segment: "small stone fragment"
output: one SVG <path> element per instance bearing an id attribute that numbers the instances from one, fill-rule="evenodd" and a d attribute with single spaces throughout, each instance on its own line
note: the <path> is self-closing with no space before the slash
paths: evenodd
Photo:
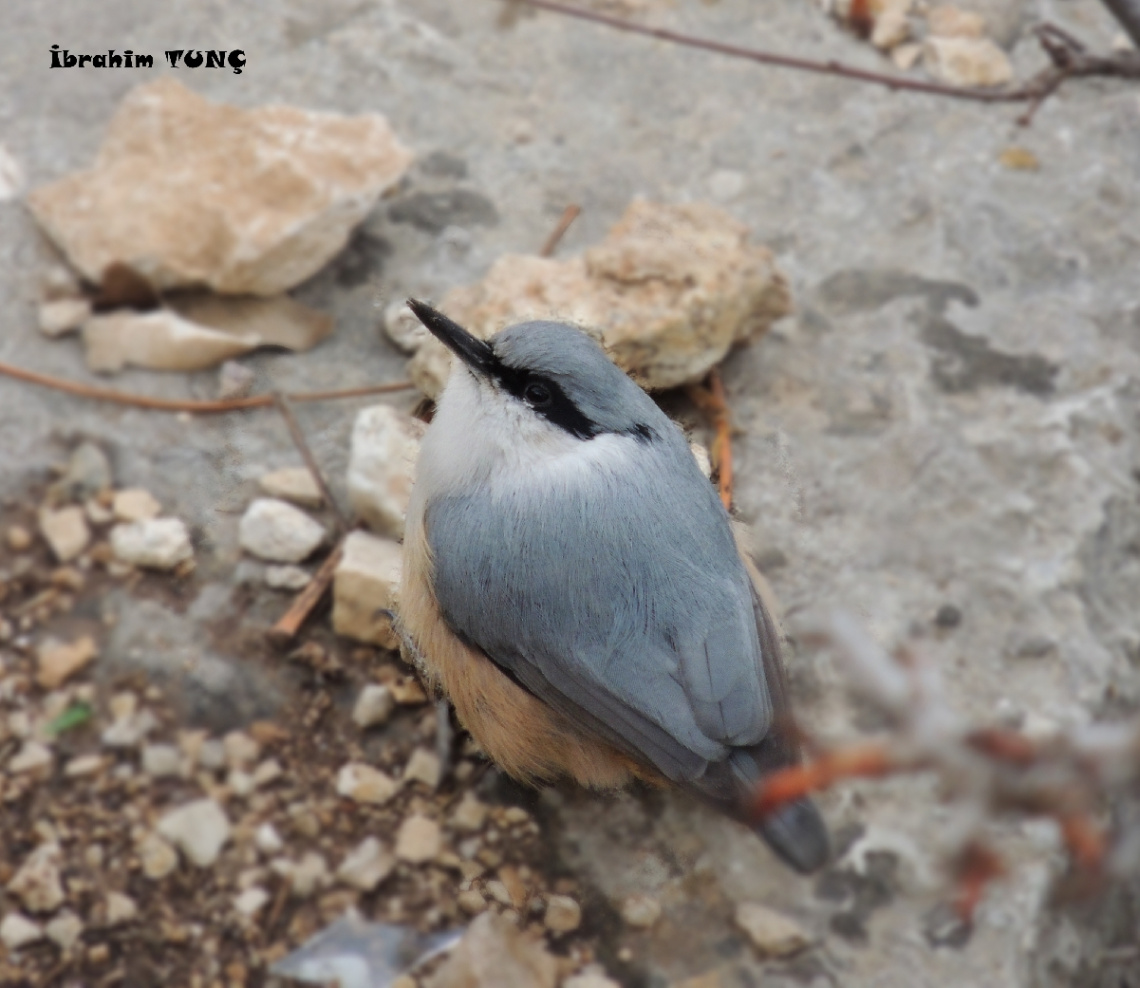
<path id="1" fill-rule="evenodd" d="M 281 777 L 285 771 L 276 759 L 270 758 L 259 763 L 252 775 L 253 787 L 259 788 L 272 782 Z"/>
<path id="2" fill-rule="evenodd" d="M 414 864 L 420 864 L 432 860 L 438 856 L 442 848 L 442 834 L 437 822 L 425 816 L 417 814 L 404 819 L 397 833 L 395 854 L 398 859 Z"/>
<path id="3" fill-rule="evenodd" d="M 1005 149 L 999 154 L 999 161 L 1002 166 L 1010 170 L 1031 171 L 1038 171 L 1040 167 L 1040 162 L 1037 156 L 1031 151 L 1023 147 L 1012 146 Z"/>
<path id="4" fill-rule="evenodd" d="M 176 776 L 180 773 L 182 757 L 177 747 L 169 744 L 149 744 L 143 746 L 141 753 L 141 764 L 144 772 L 151 777 L 158 778 Z"/>
<path id="5" fill-rule="evenodd" d="M 379 196 L 400 178 L 413 157 L 396 139 L 385 118 L 372 114 L 349 117 L 274 104 L 249 110 L 209 102 L 169 76 L 135 88 L 123 100 L 111 122 L 93 167 L 32 191 L 27 200 L 37 220 L 89 282 L 100 283 L 108 266 L 118 261 L 159 289 L 206 285 L 221 293 L 271 295 L 287 290 L 316 272 L 343 248 L 353 227 L 369 213 Z M 140 140 L 139 135 L 161 135 L 161 140 Z"/>
<path id="6" fill-rule="evenodd" d="M 908 15 L 910 10 L 911 0 L 883 0 L 876 15 L 870 40 L 875 47 L 881 50 L 892 49 L 906 41 L 910 34 Z"/>
<path id="7" fill-rule="evenodd" d="M 621 904 L 621 915 L 624 922 L 631 927 L 641 929 L 647 929 L 655 925 L 661 915 L 662 910 L 658 901 L 649 895 L 641 894 L 633 894 L 626 897 Z"/>
<path id="8" fill-rule="evenodd" d="M 193 558 L 194 553 L 185 524 L 178 518 L 156 518 L 127 524 L 115 525 L 110 532 L 110 541 L 114 555 L 121 562 L 140 567 L 168 571 L 185 561 Z"/>
<path id="9" fill-rule="evenodd" d="M 106 922 L 108 926 L 119 926 L 133 921 L 138 915 L 138 906 L 133 898 L 120 892 L 111 891 L 106 894 Z"/>
<path id="10" fill-rule="evenodd" d="M 50 639 L 41 644 L 37 651 L 38 672 L 37 681 L 44 689 L 55 690 L 68 679 L 87 665 L 97 654 L 97 649 L 94 639 L 87 634 L 71 643 L 64 644 Z"/>
<path id="11" fill-rule="evenodd" d="M 32 537 L 25 527 L 17 525 L 12 525 L 7 529 L 6 538 L 8 546 L 13 552 L 23 552 L 30 548 L 32 541 Z"/>
<path id="12" fill-rule="evenodd" d="M 157 724 L 157 720 L 149 710 L 143 710 L 136 713 L 131 713 L 115 718 L 112 724 L 102 732 L 100 739 L 103 745 L 110 748 L 132 748 L 140 744 Z"/>
<path id="13" fill-rule="evenodd" d="M 112 512 L 116 520 L 124 522 L 134 522 L 143 521 L 157 517 L 161 511 L 161 506 L 149 491 L 143 488 L 131 488 L 115 492 L 112 502 Z"/>
<path id="14" fill-rule="evenodd" d="M 404 301 L 397 301 L 387 306 L 382 317 L 382 327 L 389 339 L 402 351 L 409 354 L 414 353 L 431 335 L 410 309 Z"/>
<path id="15" fill-rule="evenodd" d="M 44 745 L 32 740 L 25 740 L 18 751 L 9 761 L 7 765 L 7 771 L 13 775 L 36 771 L 51 766 L 54 758 L 52 751 Z"/>
<path id="16" fill-rule="evenodd" d="M 269 588 L 282 590 L 297 591 L 305 587 L 311 580 L 311 575 L 301 567 L 291 564 L 270 564 L 265 567 L 264 576 L 264 582 Z"/>
<path id="17" fill-rule="evenodd" d="M 62 852 L 58 843 L 50 842 L 38 846 L 28 857 L 7 885 L 7 891 L 21 900 L 25 908 L 32 912 L 53 912 L 63 903 L 65 896 L 61 881 L 60 867 L 62 860 Z"/>
<path id="18" fill-rule="evenodd" d="M 402 548 L 398 543 L 355 530 L 345 538 L 343 556 L 334 574 L 332 619 L 334 631 L 338 634 L 391 649 L 398 648 L 399 640 L 389 617 L 378 612 L 383 609 L 394 610 L 401 576 Z"/>
<path id="19" fill-rule="evenodd" d="M 337 779 L 337 794 L 358 802 L 378 805 L 385 803 L 393 797 L 399 788 L 399 784 L 389 776 L 367 764 L 355 762 L 346 764 L 340 769 Z"/>
<path id="20" fill-rule="evenodd" d="M 261 476 L 258 482 L 263 493 L 269 497 L 286 501 L 308 508 L 319 508 L 323 502 L 323 497 L 318 484 L 311 471 L 306 467 L 291 467 L 276 470 Z"/>
<path id="21" fill-rule="evenodd" d="M 385 684 L 367 684 L 362 690 L 354 706 L 352 716 L 353 722 L 362 729 L 374 727 L 387 721 L 395 707 L 395 700 L 390 690 Z"/>
<path id="22" fill-rule="evenodd" d="M 304 854 L 299 862 L 295 863 L 290 871 L 291 891 L 297 898 L 307 898 L 328 885 L 330 880 L 327 864 L 324 857 L 317 852 L 309 851 Z"/>
<path id="23" fill-rule="evenodd" d="M 78 941 L 84 930 L 84 925 L 81 919 L 71 910 L 64 910 L 48 922 L 44 928 L 47 938 L 54 942 L 65 954 L 72 949 Z"/>
<path id="24" fill-rule="evenodd" d="M 457 895 L 456 902 L 459 909 L 465 914 L 471 916 L 477 915 L 485 911 L 487 907 L 486 901 L 482 894 L 476 889 L 469 889 Z"/>
<path id="25" fill-rule="evenodd" d="M 932 76 L 951 85 L 961 86 L 992 87 L 1010 82 L 1013 77 L 1012 67 L 1004 51 L 988 38 L 939 37 L 929 37 L 923 47 L 924 64 Z"/>
<path id="26" fill-rule="evenodd" d="M 577 929 L 581 921 L 581 908 L 577 901 L 566 895 L 549 895 L 547 899 L 546 908 L 544 916 L 544 924 L 548 930 L 557 933 L 565 933 Z"/>
<path id="27" fill-rule="evenodd" d="M 105 760 L 103 756 L 96 754 L 87 754 L 74 757 L 67 762 L 64 768 L 64 775 L 69 778 L 75 778 L 95 774 L 103 770 L 105 766 Z"/>
<path id="28" fill-rule="evenodd" d="M 65 472 L 58 482 L 52 485 L 52 491 L 63 500 L 76 501 L 86 501 L 112 486 L 112 474 L 110 464 L 105 453 L 98 445 L 90 441 L 84 441 L 72 452 Z"/>
<path id="29" fill-rule="evenodd" d="M 485 911 L 472 921 L 460 943 L 451 951 L 438 971 L 424 981 L 424 988 L 555 988 L 559 970 L 558 962 L 541 941 L 528 935 L 508 919 Z"/>
<path id="30" fill-rule="evenodd" d="M 128 366 L 160 370 L 189 371 L 206 369 L 256 348 L 263 341 L 255 335 L 236 335 L 213 329 L 189 320 L 168 309 L 141 312 L 125 309 L 106 314 L 91 316 L 82 327 L 88 367 L 96 373 L 115 373 Z"/>
<path id="31" fill-rule="evenodd" d="M 260 558 L 273 562 L 297 563 L 308 557 L 325 540 L 326 532 L 323 526 L 301 510 L 284 501 L 268 498 L 257 498 L 247 509 L 239 524 L 239 541 L 243 549 Z"/>
<path id="32" fill-rule="evenodd" d="M 928 29 L 930 34 L 937 37 L 982 38 L 985 33 L 985 20 L 980 14 L 948 5 L 932 7 L 926 14 Z"/>
<path id="33" fill-rule="evenodd" d="M 375 533 L 398 539 L 403 538 L 405 517 L 409 501 L 424 424 L 387 405 L 378 405 L 360 410 L 353 426 L 347 481 L 349 499 L 353 509 Z"/>
<path id="34" fill-rule="evenodd" d="M 243 731 L 235 730 L 226 734 L 222 740 L 227 765 L 232 768 L 242 768 L 252 764 L 257 761 L 261 753 L 261 744 Z"/>
<path id="35" fill-rule="evenodd" d="M 487 805 L 483 803 L 471 792 L 466 791 L 450 817 L 450 824 L 457 830 L 463 832 L 472 832 L 480 830 L 484 824 L 488 811 Z"/>
<path id="36" fill-rule="evenodd" d="M 226 755 L 224 743 L 220 739 L 208 738 L 202 740 L 197 749 L 197 761 L 202 768 L 212 771 L 222 770 L 226 763 Z"/>
<path id="37" fill-rule="evenodd" d="M 768 907 L 755 903 L 740 903 L 736 909 L 735 922 L 747 935 L 757 949 L 765 955 L 779 957 L 794 954 L 810 944 L 812 938 L 798 923 Z"/>
<path id="38" fill-rule="evenodd" d="M 561 984 L 561 988 L 621 988 L 619 983 L 607 977 L 604 973 L 596 971 L 585 971 L 565 979 Z"/>
<path id="39" fill-rule="evenodd" d="M 395 680 L 388 685 L 397 703 L 403 706 L 414 706 L 424 704 L 427 700 L 427 696 L 420 682 L 413 676 Z"/>
<path id="40" fill-rule="evenodd" d="M 90 540 L 90 532 L 83 509 L 76 506 L 70 506 L 57 510 L 41 509 L 38 515 L 39 529 L 58 562 L 67 562 L 79 556 L 87 546 Z"/>
<path id="41" fill-rule="evenodd" d="M 42 303 L 38 315 L 38 326 L 41 333 L 51 338 L 57 338 L 78 329 L 91 315 L 91 305 L 88 300 L 81 298 L 63 298 Z"/>
<path id="42" fill-rule="evenodd" d="M 244 918 L 253 918 L 270 900 L 270 895 L 265 889 L 258 886 L 253 886 L 240 893 L 234 900 L 235 911 Z"/>
<path id="43" fill-rule="evenodd" d="M 15 951 L 43 938 L 44 932 L 41 926 L 19 912 L 9 912 L 0 923 L 0 940 L 9 951 Z"/>
<path id="44" fill-rule="evenodd" d="M 891 50 L 891 60 L 896 67 L 902 71 L 908 71 L 916 65 L 922 55 L 922 45 L 916 42 L 909 42 L 898 45 Z"/>
<path id="45" fill-rule="evenodd" d="M 336 873 L 338 879 L 344 883 L 365 892 L 373 891 L 391 872 L 397 863 L 395 857 L 374 837 L 368 837 L 346 855 Z"/>
<path id="46" fill-rule="evenodd" d="M 200 867 L 209 867 L 216 861 L 230 834 L 230 824 L 222 807 L 214 799 L 204 798 L 186 804 L 168 812 L 160 820 L 157 829 L 159 834 L 180 849 L 192 863 Z"/>
<path id="47" fill-rule="evenodd" d="M 265 855 L 274 855 L 283 849 L 284 843 L 275 827 L 269 822 L 265 822 L 260 825 L 255 833 L 254 839 L 255 845 L 260 852 Z"/>
<path id="48" fill-rule="evenodd" d="M 433 790 L 437 788 L 441 779 L 442 769 L 441 761 L 435 753 L 423 748 L 417 748 L 413 752 L 404 770 L 403 779 L 404 783 L 419 782 Z"/>

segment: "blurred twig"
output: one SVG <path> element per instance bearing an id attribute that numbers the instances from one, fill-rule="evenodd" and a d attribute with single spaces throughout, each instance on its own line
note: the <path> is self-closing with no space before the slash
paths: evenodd
<path id="1" fill-rule="evenodd" d="M 830 646 L 841 660 L 853 688 L 885 715 L 890 727 L 881 739 L 834 745 L 803 764 L 774 773 L 759 784 L 752 807 L 758 818 L 811 792 L 851 779 L 921 771 L 937 774 L 950 801 L 960 813 L 960 840 L 951 865 L 959 887 L 956 904 L 962 918 L 969 921 L 988 883 L 1003 874 L 1006 866 L 988 843 L 983 823 L 1005 813 L 1053 820 L 1078 877 L 1095 883 L 1104 873 L 1109 841 L 1096 816 L 1108 797 L 1140 779 L 1140 723 L 1098 724 L 1039 740 L 1005 728 L 978 729 L 966 724 L 948 705 L 936 669 L 912 651 L 890 656 L 849 616 L 835 613 L 800 635 L 800 641 Z"/>
<path id="2" fill-rule="evenodd" d="M 336 520 L 338 536 L 342 536 L 348 529 L 348 521 L 335 499 L 290 406 L 287 396 L 280 392 L 274 392 L 272 398 L 286 425 L 295 446 L 300 453 Z"/>
<path id="3" fill-rule="evenodd" d="M 268 394 L 221 400 L 188 400 L 166 399 L 127 393 L 43 374 L 0 362 L 0 374 L 78 396 L 130 406 L 170 412 L 209 413 L 223 413 L 275 405 L 274 394 Z M 287 396 L 294 402 L 311 402 L 369 396 L 411 389 L 413 385 L 409 380 L 342 390 L 296 393 Z"/>
<path id="4" fill-rule="evenodd" d="M 319 603 L 330 586 L 337 566 L 343 554 L 343 539 L 338 543 L 313 576 L 309 583 L 299 592 L 286 612 L 273 626 L 268 633 L 270 640 L 276 644 L 283 645 L 292 641 L 313 610 Z"/>
<path id="5" fill-rule="evenodd" d="M 565 208 L 557 224 L 548 237 L 539 252 L 540 257 L 548 258 L 553 255 L 559 243 L 575 220 L 581 214 L 581 207 L 572 203 Z"/>
<path id="6" fill-rule="evenodd" d="M 711 420 L 715 433 L 710 452 L 710 460 L 716 476 L 719 494 L 726 510 L 732 511 L 734 492 L 734 477 L 731 441 L 731 416 L 719 370 L 714 367 L 709 373 L 705 384 L 689 386 L 688 392 L 691 398 Z"/>
<path id="7" fill-rule="evenodd" d="M 1090 76 L 1105 76 L 1140 79 L 1140 54 L 1133 51 L 1104 56 L 1089 55 L 1078 41 L 1052 25 L 1044 25 L 1038 29 L 1039 40 L 1053 64 L 1021 86 L 998 89 L 967 88 L 856 68 L 833 60 L 821 61 L 801 58 L 697 37 L 668 29 L 649 26 L 553 0 L 516 0 L 528 6 L 606 26 L 611 28 L 762 64 L 839 77 L 899 90 L 918 92 L 956 99 L 990 103 L 1026 102 L 1031 109 L 1018 120 L 1024 125 L 1030 122 L 1037 107 L 1067 79 Z M 1137 0 L 1104 0 L 1118 17 L 1130 16 L 1136 11 Z"/>

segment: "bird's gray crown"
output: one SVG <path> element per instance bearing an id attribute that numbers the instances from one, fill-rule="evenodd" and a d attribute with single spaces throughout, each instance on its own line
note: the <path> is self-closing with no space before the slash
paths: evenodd
<path id="1" fill-rule="evenodd" d="M 600 346 L 583 331 L 565 324 L 547 321 L 534 321 L 511 326 L 488 340 L 494 356 L 492 374 L 504 389 L 524 401 L 555 424 L 585 440 L 603 433 L 629 434 L 647 442 L 661 435 L 666 418 L 644 391 L 613 363 Z M 541 399 L 543 387 L 549 392 L 550 400 L 537 402 L 530 400 L 536 393 Z"/>

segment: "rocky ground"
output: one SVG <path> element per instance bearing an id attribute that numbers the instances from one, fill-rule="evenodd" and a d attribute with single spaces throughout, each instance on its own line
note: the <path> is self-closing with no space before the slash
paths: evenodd
<path id="1" fill-rule="evenodd" d="M 883 645 L 917 647 L 941 669 L 950 701 L 975 722 L 1017 725 L 1036 736 L 1134 710 L 1138 694 L 1140 310 L 1136 276 L 1140 93 L 1124 81 L 1075 81 L 1045 103 L 1027 130 L 1013 122 L 1020 110 L 893 92 L 726 60 L 488 0 L 232 5 L 195 0 L 171 9 L 119 0 L 97 7 L 17 1 L 0 39 L 0 175 L 9 186 L 40 187 L 91 163 L 114 111 L 131 87 L 167 74 L 212 100 L 250 108 L 273 102 L 349 114 L 382 112 L 416 159 L 339 254 L 292 294 L 336 319 L 333 334 L 306 353 L 258 352 L 244 358 L 255 393 L 351 387 L 404 378 L 407 358 L 377 330 L 384 309 L 409 294 L 434 299 L 482 277 L 504 252 L 536 252 L 570 202 L 584 210 L 558 249 L 568 258 L 601 241 L 637 194 L 662 202 L 712 201 L 746 225 L 789 278 L 795 310 L 758 343 L 733 352 L 722 369 L 736 425 L 737 510 L 757 531 L 757 557 L 791 618 L 835 602 L 855 611 Z M 948 812 L 927 779 L 845 785 L 821 800 L 836 835 L 836 863 L 815 879 L 792 878 L 748 832 L 682 799 L 654 792 L 603 798 L 561 788 L 538 796 L 508 786 L 458 739 L 454 770 L 438 779 L 437 716 L 394 653 L 334 636 L 324 611 L 285 649 L 265 637 L 291 597 L 265 586 L 265 565 L 243 556 L 240 523 L 266 471 L 299 463 L 283 421 L 273 410 L 195 417 L 112 406 L 0 378 L 0 940 L 0 982 L 17 985 L 265 985 L 268 965 L 354 904 L 369 918 L 440 931 L 486 913 L 511 913 L 540 939 L 537 981 L 605 974 L 623 985 L 1116 985 L 1136 980 L 1135 894 L 1124 882 L 1090 904 L 1053 903 L 1049 888 L 1064 864 L 1049 826 L 999 821 L 993 831 L 1011 872 L 988 892 L 969 937 L 944 920 Z M 892 63 L 810 3 L 632 1 L 594 6 L 696 34 L 882 69 Z M 92 382 L 79 344 L 36 331 L 45 274 L 60 262 L 19 195 L 0 202 L 0 361 Z M 1016 79 L 1043 65 L 1030 27 L 1047 18 L 1106 51 L 1120 32 L 1094 0 L 975 0 Z M 877 727 L 868 711 L 847 704 L 833 659 L 801 645 L 790 659 L 802 719 L 824 739 Z M 244 48 L 246 69 L 49 70 L 52 43 L 79 51 Z M 355 414 L 376 398 L 297 406 L 296 413 L 339 502 L 348 505 L 348 454 Z M 182 522 L 194 565 L 170 525 L 164 571 L 124 564 L 110 529 L 154 513 Z M 167 397 L 214 398 L 218 374 L 127 370 L 109 381 L 116 389 Z M 88 491 L 57 486 L 85 440 L 107 453 L 106 474 Z M 81 516 L 89 538 L 72 557 L 50 548 L 39 511 L 50 506 L 66 540 Z M 795 924 L 794 937 L 776 928 L 758 905 Z M 385 400 L 408 413 L 419 399 L 410 391 Z M 684 400 L 667 397 L 669 410 L 701 422 Z M 144 491 L 118 505 L 109 491 Z"/>

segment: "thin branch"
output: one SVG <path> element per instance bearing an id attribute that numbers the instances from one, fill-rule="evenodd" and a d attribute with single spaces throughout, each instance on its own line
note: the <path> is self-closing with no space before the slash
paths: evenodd
<path id="1" fill-rule="evenodd" d="M 581 212 L 581 207 L 572 203 L 565 208 L 557 224 L 548 237 L 539 252 L 539 257 L 548 258 L 553 255 L 559 243 Z"/>
<path id="2" fill-rule="evenodd" d="M 267 633 L 271 641 L 279 645 L 284 645 L 292 641 L 313 610 L 317 606 L 332 583 L 336 568 L 342 558 L 344 543 L 342 539 L 321 565 L 307 585 L 299 592 L 286 612 Z"/>
<path id="3" fill-rule="evenodd" d="M 833 60 L 821 61 L 790 56 L 698 37 L 667 29 L 649 26 L 553 0 L 516 0 L 528 6 L 606 26 L 618 30 L 762 64 L 839 77 L 887 87 L 892 90 L 904 90 L 984 103 L 1028 102 L 1038 105 L 1069 78 L 1084 76 L 1109 76 L 1140 79 L 1140 56 L 1133 52 L 1103 57 L 1087 55 L 1080 44 L 1050 45 L 1042 35 L 1042 30 L 1051 35 L 1054 41 L 1064 33 L 1048 25 L 1038 33 L 1043 45 L 1054 65 L 1021 86 L 999 89 L 967 88 L 856 68 Z M 1104 0 L 1111 6 L 1115 3 L 1136 10 L 1137 0 Z"/>
<path id="4" fill-rule="evenodd" d="M 335 499 L 289 404 L 287 397 L 282 392 L 274 392 L 272 396 L 275 404 L 283 419 L 292 439 L 330 508 L 336 520 L 338 536 L 343 536 L 349 526 L 348 521 Z"/>
<path id="5" fill-rule="evenodd" d="M 82 397 L 135 407 L 178 413 L 225 413 L 274 405 L 274 396 L 270 394 L 223 400 L 174 400 L 127 393 L 43 374 L 0 362 L 0 374 L 13 378 Z M 312 402 L 370 396 L 411 389 L 415 386 L 409 380 L 342 390 L 296 393 L 287 396 L 294 402 Z"/>

